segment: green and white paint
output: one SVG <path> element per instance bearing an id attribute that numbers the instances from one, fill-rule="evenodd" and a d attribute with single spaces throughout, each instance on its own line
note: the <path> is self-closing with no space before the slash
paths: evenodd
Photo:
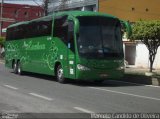
<path id="1" fill-rule="evenodd" d="M 49 49 L 49 52 L 47 54 L 43 53 L 43 61 L 47 64 L 49 69 L 52 70 L 54 70 L 53 64 L 58 60 L 58 47 L 56 47 L 54 40 L 53 42 L 52 40 L 51 45 Z"/>
<path id="2" fill-rule="evenodd" d="M 56 46 L 54 41 L 50 41 L 52 42 L 48 45 L 50 47 L 48 48 L 45 46 L 48 44 L 43 43 L 39 42 L 41 41 L 35 42 L 32 40 L 29 41 L 23 41 L 21 46 L 21 43 L 17 42 L 14 43 L 14 41 L 11 43 L 7 43 L 6 46 L 6 53 L 7 51 L 5 58 L 9 61 L 14 60 L 12 59 L 16 60 L 20 60 L 21 61 L 23 65 L 29 64 L 31 62 L 32 58 L 36 57 L 36 53 L 37 53 L 41 56 L 38 57 L 42 57 L 38 60 L 40 61 L 41 59 L 44 65 L 45 65 L 44 67 L 48 66 L 47 67 L 51 70 L 55 70 L 54 69 L 53 65 L 56 60 L 58 60 L 58 48 Z M 32 53 L 34 50 L 35 54 L 35 56 L 33 56 L 34 54 Z"/>

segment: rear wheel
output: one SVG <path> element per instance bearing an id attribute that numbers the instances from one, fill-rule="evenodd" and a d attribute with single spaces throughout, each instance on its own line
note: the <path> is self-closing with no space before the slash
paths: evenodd
<path id="1" fill-rule="evenodd" d="M 16 75 L 18 71 L 17 68 L 17 64 L 14 60 L 13 65 L 13 71 Z"/>
<path id="2" fill-rule="evenodd" d="M 17 72 L 19 75 L 23 75 L 22 74 L 21 64 L 20 61 L 18 61 L 17 66 Z"/>
<path id="3" fill-rule="evenodd" d="M 96 80 L 93 82 L 100 84 L 104 82 L 104 80 Z"/>
<path id="4" fill-rule="evenodd" d="M 56 73 L 56 76 L 59 83 L 65 83 L 66 81 L 66 79 L 64 77 L 63 69 L 61 65 L 58 65 Z"/>

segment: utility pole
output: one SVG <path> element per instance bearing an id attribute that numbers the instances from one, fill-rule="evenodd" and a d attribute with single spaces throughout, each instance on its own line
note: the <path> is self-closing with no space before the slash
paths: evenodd
<path id="1" fill-rule="evenodd" d="M 48 14 L 48 6 L 49 0 L 44 0 L 44 8 L 45 16 L 49 15 Z"/>
<path id="2" fill-rule="evenodd" d="M 4 0 L 1 0 L 1 7 L 0 11 L 1 9 L 0 14 L 0 38 L 2 35 L 2 29 L 3 17 L 3 4 Z"/>

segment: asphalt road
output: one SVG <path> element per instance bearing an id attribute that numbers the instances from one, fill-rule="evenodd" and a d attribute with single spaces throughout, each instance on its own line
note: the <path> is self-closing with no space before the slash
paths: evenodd
<path id="1" fill-rule="evenodd" d="M 108 80 L 101 84 L 97 84 L 89 82 L 85 82 L 71 81 L 66 84 L 60 84 L 55 81 L 54 77 L 50 76 L 41 75 L 33 74 L 26 73 L 25 75 L 21 76 L 14 74 L 11 69 L 6 69 L 3 63 L 0 63 L 0 112 L 4 113 L 7 112 L 17 112 L 24 113 L 22 112 L 46 113 L 160 113 L 160 88 L 151 86 L 133 84 Z"/>

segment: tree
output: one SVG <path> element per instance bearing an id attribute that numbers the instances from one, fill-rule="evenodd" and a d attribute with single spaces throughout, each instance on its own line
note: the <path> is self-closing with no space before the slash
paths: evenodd
<path id="1" fill-rule="evenodd" d="M 156 53 L 157 55 L 157 50 L 160 45 L 160 20 L 155 20 L 151 21 L 139 21 L 134 24 L 133 23 L 132 35 L 131 39 L 136 40 L 141 40 L 141 42 L 145 44 L 149 52 L 150 69 L 149 71 L 152 72 L 153 68 L 153 64 L 155 59 Z"/>
<path id="2" fill-rule="evenodd" d="M 49 15 L 48 14 L 48 8 L 49 0 L 44 0 L 44 8 L 45 16 Z"/>
<path id="3" fill-rule="evenodd" d="M 5 39 L 4 37 L 0 37 L 0 46 L 3 45 L 4 45 Z"/>

